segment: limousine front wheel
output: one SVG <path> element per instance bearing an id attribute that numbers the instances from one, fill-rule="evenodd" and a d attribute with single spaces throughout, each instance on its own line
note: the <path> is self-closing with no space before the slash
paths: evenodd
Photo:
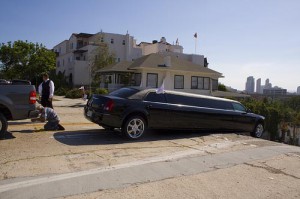
<path id="1" fill-rule="evenodd" d="M 263 124 L 259 123 L 258 123 L 255 128 L 254 132 L 251 133 L 252 136 L 258 138 L 262 137 L 263 131 L 264 133 L 264 128 Z"/>
<path id="2" fill-rule="evenodd" d="M 129 118 L 128 118 L 125 123 L 122 129 L 122 132 L 130 139 L 139 139 L 144 133 L 146 128 L 146 124 L 144 119 L 142 117 L 138 116 L 134 116 Z"/>

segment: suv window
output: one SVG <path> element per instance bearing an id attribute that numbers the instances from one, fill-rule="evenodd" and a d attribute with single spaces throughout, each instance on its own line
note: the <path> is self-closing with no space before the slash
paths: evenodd
<path id="1" fill-rule="evenodd" d="M 238 103 L 232 103 L 233 106 L 235 111 L 246 112 L 246 108 L 242 105 Z"/>
<path id="2" fill-rule="evenodd" d="M 145 98 L 144 100 L 147 101 L 153 102 L 157 102 L 166 103 L 165 94 L 158 94 L 154 92 L 150 92 Z"/>

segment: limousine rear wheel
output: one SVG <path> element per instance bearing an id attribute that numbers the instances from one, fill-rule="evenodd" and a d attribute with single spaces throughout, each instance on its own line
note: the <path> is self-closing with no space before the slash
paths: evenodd
<path id="1" fill-rule="evenodd" d="M 122 129 L 122 131 L 125 135 L 127 137 L 130 139 L 137 139 L 141 138 L 144 133 L 146 128 L 146 124 L 144 119 L 140 116 L 134 116 L 129 118 L 128 118 L 125 123 Z"/>
<path id="2" fill-rule="evenodd" d="M 255 128 L 254 132 L 251 133 L 252 136 L 258 138 L 262 137 L 263 131 L 264 133 L 264 128 L 263 124 L 259 123 L 258 123 Z"/>

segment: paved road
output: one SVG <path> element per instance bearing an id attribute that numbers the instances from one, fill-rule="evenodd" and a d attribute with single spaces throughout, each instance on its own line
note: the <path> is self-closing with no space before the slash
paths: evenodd
<path id="1" fill-rule="evenodd" d="M 203 132 L 163 131 L 149 132 L 143 140 L 136 142 L 126 141 L 116 133 L 104 131 L 101 127 L 86 120 L 82 115 L 83 101 L 57 98 L 61 101 L 54 101 L 55 109 L 59 114 L 66 129 L 64 132 L 45 132 L 41 130 L 43 123 L 32 123 L 28 120 L 15 122 L 11 122 L 9 128 L 11 135 L 10 139 L 0 141 L 0 198 L 51 198 L 55 197 L 82 198 L 284 198 L 295 198 L 300 197 L 300 148 L 280 144 L 250 137 L 246 134 L 211 134 Z"/>
<path id="2" fill-rule="evenodd" d="M 62 196 L 79 194 L 101 190 L 112 189 L 127 187 L 138 184 L 149 183 L 182 176 L 190 176 L 205 172 L 210 172 L 215 170 L 228 168 L 243 164 L 249 165 L 255 167 L 251 162 L 259 160 L 260 161 L 280 155 L 295 155 L 300 154 L 300 148 L 285 146 L 269 146 L 265 147 L 255 148 L 211 155 L 198 155 L 192 151 L 184 153 L 183 157 L 170 155 L 165 157 L 153 158 L 143 160 L 119 165 L 112 167 L 103 168 L 51 176 L 38 177 L 33 179 L 13 182 L 6 184 L 0 185 L 0 198 L 50 198 Z M 271 168 L 271 171 L 279 175 L 287 176 L 299 182 L 300 176 L 278 169 Z M 266 169 L 270 169 L 269 167 L 260 167 Z M 300 166 L 299 161 L 297 166 Z"/>

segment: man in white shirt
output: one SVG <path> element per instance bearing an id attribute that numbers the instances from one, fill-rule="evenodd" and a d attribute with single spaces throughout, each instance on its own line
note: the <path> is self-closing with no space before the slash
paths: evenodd
<path id="1" fill-rule="evenodd" d="M 39 85 L 38 89 L 41 99 L 41 103 L 43 107 L 49 107 L 53 109 L 52 101 L 54 93 L 54 89 L 55 89 L 53 81 L 49 79 L 49 77 L 47 73 L 44 73 L 43 76 L 43 82 Z"/>

